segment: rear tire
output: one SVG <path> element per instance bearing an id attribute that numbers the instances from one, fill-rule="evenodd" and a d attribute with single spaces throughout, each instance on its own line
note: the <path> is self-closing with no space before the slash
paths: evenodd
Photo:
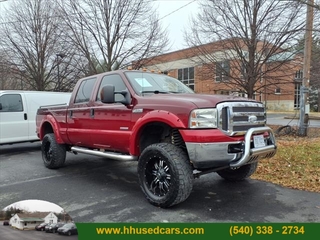
<path id="1" fill-rule="evenodd" d="M 152 204 L 159 207 L 163 207 L 163 208 L 172 206 L 182 202 L 188 198 L 192 190 L 193 184 L 193 172 L 187 154 L 181 149 L 169 143 L 157 143 L 149 146 L 144 149 L 139 159 L 138 166 L 138 174 L 140 186 L 148 201 Z"/>
<path id="2" fill-rule="evenodd" d="M 230 169 L 230 168 L 217 171 L 217 174 L 221 176 L 223 178 L 229 181 L 241 181 L 249 177 L 256 171 L 258 163 L 256 162 L 254 163 L 248 164 L 236 169 Z"/>
<path id="3" fill-rule="evenodd" d="M 54 133 L 49 133 L 44 136 L 44 137 L 42 141 L 42 147 L 41 145 L 42 154 L 42 158 L 45 166 L 50 169 L 56 169 L 61 167 L 64 165 L 66 156 L 66 146 L 63 144 L 58 144 L 55 139 Z"/>

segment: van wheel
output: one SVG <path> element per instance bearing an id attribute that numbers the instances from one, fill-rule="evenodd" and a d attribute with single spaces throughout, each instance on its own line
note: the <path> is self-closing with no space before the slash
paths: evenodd
<path id="1" fill-rule="evenodd" d="M 42 152 L 42 156 L 44 164 L 47 168 L 52 169 L 56 169 L 62 167 L 64 164 L 66 156 L 66 146 L 63 144 L 58 144 L 55 139 L 54 133 L 49 133 L 44 136 L 44 137 L 42 141 L 42 147 L 41 145 Z"/>
<path id="2" fill-rule="evenodd" d="M 240 181 L 245 179 L 249 177 L 256 171 L 258 163 L 256 162 L 254 163 L 248 164 L 236 169 L 224 169 L 216 172 L 221 176 L 221 177 L 229 181 Z"/>
<path id="3" fill-rule="evenodd" d="M 163 208 L 172 206 L 184 201 L 188 198 L 192 190 L 193 184 L 193 172 L 187 154 L 181 149 L 169 143 L 157 143 L 149 146 L 144 149 L 139 159 L 138 166 L 138 174 L 140 186 L 148 201 L 152 204 Z"/>

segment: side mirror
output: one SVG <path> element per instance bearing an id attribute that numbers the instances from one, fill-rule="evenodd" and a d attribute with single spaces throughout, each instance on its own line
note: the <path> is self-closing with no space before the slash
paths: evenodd
<path id="1" fill-rule="evenodd" d="M 127 89 L 120 92 L 115 92 L 115 86 L 113 85 L 108 84 L 104 86 L 103 87 L 100 94 L 101 94 L 101 102 L 106 103 L 113 103 L 117 102 L 121 103 L 125 105 L 129 105 L 131 102 L 131 97 L 129 92 Z M 124 98 L 124 99 L 120 101 L 116 101 L 115 98 L 115 94 L 121 94 Z"/>
<path id="2" fill-rule="evenodd" d="M 103 87 L 100 93 L 101 95 L 101 102 L 106 103 L 114 103 L 115 101 L 115 86 L 113 85 L 109 85 L 110 84 L 103 86 Z"/>

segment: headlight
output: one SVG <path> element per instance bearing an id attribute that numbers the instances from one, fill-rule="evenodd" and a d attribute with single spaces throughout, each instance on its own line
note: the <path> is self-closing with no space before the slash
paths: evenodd
<path id="1" fill-rule="evenodd" d="M 215 109 L 196 109 L 191 112 L 189 120 L 189 127 L 192 128 L 217 128 L 217 110 Z"/>

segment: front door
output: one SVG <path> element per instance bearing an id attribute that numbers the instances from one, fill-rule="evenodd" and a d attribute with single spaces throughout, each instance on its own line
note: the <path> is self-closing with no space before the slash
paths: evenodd
<path id="1" fill-rule="evenodd" d="M 120 75 L 116 74 L 110 74 L 112 75 L 107 75 L 102 78 L 99 89 L 97 93 L 96 100 L 92 108 L 92 117 L 94 121 L 94 126 L 95 128 L 92 134 L 94 136 L 92 144 L 94 147 L 118 151 L 123 152 L 129 152 L 129 140 L 132 129 L 132 124 L 131 120 L 132 108 L 121 103 L 116 103 L 106 104 L 101 102 L 100 94 L 102 87 L 108 84 L 114 85 L 116 93 L 126 89 L 126 86 L 123 81 Z M 116 102 L 121 100 L 125 97 L 120 94 L 116 94 L 115 97 Z"/>

